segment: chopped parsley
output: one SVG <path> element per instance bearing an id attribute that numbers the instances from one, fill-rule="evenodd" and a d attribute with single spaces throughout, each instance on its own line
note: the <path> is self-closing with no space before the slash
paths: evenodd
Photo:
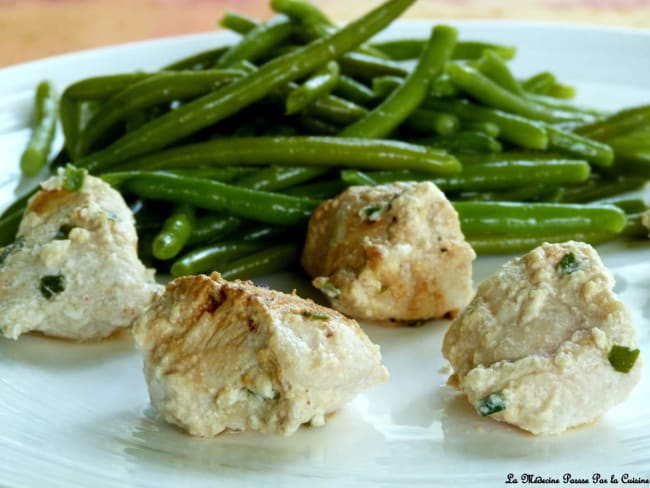
<path id="1" fill-rule="evenodd" d="M 322 312 L 315 312 L 307 310 L 303 310 L 301 313 L 302 317 L 318 320 L 327 320 L 331 317 L 327 314 Z"/>
<path id="2" fill-rule="evenodd" d="M 378 221 L 389 206 L 386 202 L 377 204 L 368 205 L 360 209 L 359 215 L 364 221 L 374 222 Z"/>
<path id="3" fill-rule="evenodd" d="M 505 400 L 503 396 L 500 392 L 496 392 L 489 395 L 479 400 L 476 405 L 477 410 L 481 416 L 487 416 L 503 410 L 506 408 L 506 404 Z"/>
<path id="4" fill-rule="evenodd" d="M 56 295 L 64 291 L 65 287 L 65 280 L 63 275 L 47 275 L 40 278 L 40 291 L 43 297 L 49 300 Z"/>
<path id="5" fill-rule="evenodd" d="M 83 186 L 87 171 L 82 168 L 78 168 L 71 164 L 67 164 L 64 170 L 63 175 L 63 188 L 68 191 L 73 192 L 80 191 Z"/>
<path id="6" fill-rule="evenodd" d="M 63 240 L 68 239 L 70 232 L 75 227 L 69 224 L 64 224 L 60 226 L 55 235 L 55 239 L 58 240 Z"/>
<path id="7" fill-rule="evenodd" d="M 563 256 L 557 265 L 557 269 L 558 269 L 564 274 L 568 275 L 573 273 L 580 268 L 580 263 L 571 251 Z"/>
<path id="8" fill-rule="evenodd" d="M 18 237 L 13 243 L 9 245 L 4 248 L 0 249 L 0 268 L 4 264 L 5 260 L 15 251 L 22 248 L 24 245 L 24 237 Z"/>
<path id="9" fill-rule="evenodd" d="M 328 278 L 324 277 L 318 277 L 313 280 L 313 285 L 330 298 L 334 299 L 339 298 L 341 294 L 341 290 L 331 283 Z"/>
<path id="10" fill-rule="evenodd" d="M 618 345 L 613 345 L 608 355 L 608 359 L 613 368 L 617 371 L 623 373 L 628 373 L 634 365 L 640 353 L 640 349 L 635 349 L 633 350 L 627 347 Z"/>

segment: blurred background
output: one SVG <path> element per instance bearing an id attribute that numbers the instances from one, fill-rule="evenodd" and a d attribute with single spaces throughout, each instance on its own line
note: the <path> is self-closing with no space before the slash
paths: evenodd
<path id="1" fill-rule="evenodd" d="M 232 10 L 264 20 L 272 15 L 266 0 L 0 0 L 0 67 L 58 54 L 95 47 L 159 37 L 214 30 L 218 28 L 216 22 L 225 10 Z M 582 23 L 650 29 L 650 0 L 418 0 L 404 18 L 459 19 L 506 19 Z M 313 0 L 336 21 L 350 20 L 378 4 L 380 0 Z"/>

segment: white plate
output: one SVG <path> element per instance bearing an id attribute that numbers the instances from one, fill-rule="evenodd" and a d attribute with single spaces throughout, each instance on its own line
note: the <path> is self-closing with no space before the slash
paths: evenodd
<path id="1" fill-rule="evenodd" d="M 128 339 L 81 345 L 34 336 L 0 342 L 0 486 L 133 486 L 168 487 L 189 486 L 339 486 L 343 485 L 502 486 L 510 473 L 517 478 L 527 473 L 547 478 L 593 476 L 650 475 L 650 378 L 646 359 L 641 383 L 627 401 L 595 424 L 560 436 L 535 438 L 475 414 L 465 400 L 446 387 L 440 348 L 445 322 L 414 329 L 364 328 L 380 344 L 392 380 L 364 393 L 319 429 L 303 429 L 289 439 L 250 434 L 224 435 L 212 440 L 195 439 L 157 420 L 150 409 L 139 356 Z M 513 68 L 521 77 L 547 68 L 579 88 L 579 101 L 608 109 L 650 102 L 650 36 L 647 32 L 541 24 L 458 22 L 462 37 L 518 45 L 519 51 Z M 0 70 L 0 208 L 13 198 L 19 152 L 27 139 L 33 86 L 47 76 L 59 86 L 90 75 L 140 69 L 153 69 L 182 56 L 223 43 L 230 38 L 219 34 L 201 34 L 87 51 Z M 643 243 L 632 246 L 608 245 L 599 250 L 618 281 L 617 290 L 632 311 L 644 353 L 650 350 L 648 319 L 650 315 L 650 245 Z M 398 23 L 383 35 L 389 37 L 425 36 L 431 22 Z M 496 269 L 506 257 L 478 259 L 475 269 L 475 282 Z M 280 275 L 266 282 L 282 289 L 308 289 L 298 276 Z"/>

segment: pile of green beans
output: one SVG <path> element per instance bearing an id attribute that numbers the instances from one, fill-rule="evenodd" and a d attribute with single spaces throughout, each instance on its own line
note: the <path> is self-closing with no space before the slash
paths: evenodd
<path id="1" fill-rule="evenodd" d="M 220 21 L 221 26 L 240 35 L 240 40 L 171 62 L 158 71 L 122 73 L 80 80 L 66 87 L 58 100 L 50 83 L 42 82 L 37 89 L 34 131 L 21 163 L 24 174 L 47 176 L 69 162 L 103 178 L 122 193 L 134 212 L 142 260 L 173 276 L 218 271 L 228 278 L 248 278 L 296 266 L 308 219 L 317 204 L 352 185 L 374 185 L 400 181 L 433 181 L 449 197 L 458 212 L 463 232 L 478 254 L 523 252 L 544 241 L 582 240 L 596 244 L 619 238 L 646 238 L 640 217 L 647 208 L 644 200 L 620 197 L 645 185 L 650 169 L 650 105 L 610 114 L 572 104 L 575 91 L 547 70 L 521 80 L 507 66 L 516 53 L 516 47 L 460 38 L 455 27 L 436 25 L 427 38 L 375 42 L 372 36 L 393 22 L 415 0 L 388 0 L 356 21 L 339 29 L 321 10 L 303 0 L 271 0 L 271 7 L 278 14 L 264 23 L 229 11 Z M 13 242 L 27 197 L 13 203 L 0 218 L 0 246 Z M 54 158 L 50 157 L 53 131 L 58 118 L 64 135 L 64 145 Z"/>

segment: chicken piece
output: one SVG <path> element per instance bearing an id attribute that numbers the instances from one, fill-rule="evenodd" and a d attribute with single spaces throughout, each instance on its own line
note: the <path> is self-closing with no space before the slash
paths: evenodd
<path id="1" fill-rule="evenodd" d="M 254 286 L 251 282 L 224 281 L 217 272 L 210 277 L 203 275 L 182 277 L 168 284 L 165 292 L 135 324 L 133 330 L 137 345 L 144 352 L 144 370 L 152 404 L 168 422 L 178 425 L 193 435 L 205 437 L 214 436 L 226 430 L 235 431 L 249 430 L 287 435 L 294 433 L 301 424 L 322 425 L 326 415 L 338 409 L 363 389 L 388 379 L 388 374 L 381 362 L 379 347 L 373 344 L 356 322 L 332 310 L 296 296 Z"/>
<path id="2" fill-rule="evenodd" d="M 457 213 L 439 189 L 431 182 L 412 183 L 403 182 L 372 187 L 361 186 L 351 187 L 340 195 L 321 204 L 311 217 L 301 263 L 307 273 L 314 279 L 313 283 L 328 297 L 333 307 L 352 317 L 370 320 L 415 321 L 457 315 L 470 300 L 472 291 L 471 272 L 475 253 L 462 234 Z"/>
<path id="3" fill-rule="evenodd" d="M 544 244 L 524 256 L 511 261 L 479 285 L 476 295 L 464 312 L 450 325 L 443 342 L 443 353 L 456 371 L 450 382 L 457 383 L 480 414 L 517 426 L 534 434 L 553 434 L 597 419 L 615 405 L 623 401 L 639 380 L 641 368 L 634 329 L 629 312 L 613 293 L 614 280 L 593 248 L 587 244 L 570 241 L 562 244 Z"/>
<path id="4" fill-rule="evenodd" d="M 0 329 L 5 336 L 14 339 L 27 332 L 38 331 L 51 336 L 82 340 L 102 338 L 112 334 L 117 328 L 126 327 L 150 304 L 153 295 L 160 287 L 153 281 L 153 271 L 146 269 L 137 257 L 137 238 L 132 215 L 120 194 L 100 179 L 69 169 L 43 182 L 42 187 L 29 201 L 18 231 L 15 243 L 4 250 L 0 259 L 0 302 L 2 306 L 0 317 Z M 81 188 L 70 190 L 70 178 L 78 178 Z"/>

